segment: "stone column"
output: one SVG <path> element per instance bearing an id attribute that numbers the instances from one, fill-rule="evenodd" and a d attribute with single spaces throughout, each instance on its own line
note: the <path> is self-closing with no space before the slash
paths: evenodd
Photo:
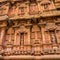
<path id="1" fill-rule="evenodd" d="M 44 44 L 45 42 L 45 38 L 44 31 L 44 27 L 41 27 L 42 38 L 43 42 Z"/>

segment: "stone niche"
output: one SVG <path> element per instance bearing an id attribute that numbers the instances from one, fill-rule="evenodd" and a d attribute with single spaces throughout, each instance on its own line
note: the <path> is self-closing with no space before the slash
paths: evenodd
<path id="1" fill-rule="evenodd" d="M 32 27 L 31 36 L 32 42 L 31 40 L 32 48 L 32 52 L 33 50 L 35 55 L 40 55 L 41 51 L 41 47 L 40 46 L 42 43 L 41 30 L 39 26 L 37 25 L 33 25 Z"/>

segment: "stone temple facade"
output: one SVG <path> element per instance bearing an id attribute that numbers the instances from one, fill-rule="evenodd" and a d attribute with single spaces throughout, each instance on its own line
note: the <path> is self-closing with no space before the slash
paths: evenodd
<path id="1" fill-rule="evenodd" d="M 54 59 L 58 60 L 58 59 L 60 60 L 60 0 L 0 0 L 0 60 L 56 60 Z"/>

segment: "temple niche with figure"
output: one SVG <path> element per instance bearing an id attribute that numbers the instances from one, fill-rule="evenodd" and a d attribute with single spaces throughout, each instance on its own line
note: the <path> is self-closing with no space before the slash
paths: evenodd
<path id="1" fill-rule="evenodd" d="M 56 60 L 54 59 L 58 60 L 58 59 L 60 60 L 60 0 L 0 0 L 0 60 Z"/>

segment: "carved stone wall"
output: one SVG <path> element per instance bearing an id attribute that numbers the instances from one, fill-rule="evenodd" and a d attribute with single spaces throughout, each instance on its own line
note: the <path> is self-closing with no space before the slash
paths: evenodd
<path id="1" fill-rule="evenodd" d="M 51 20 L 47 20 L 46 22 L 46 19 L 39 20 L 39 19 L 26 20 L 22 20 L 20 21 L 21 20 L 13 21 L 12 19 L 12 23 L 10 22 L 5 21 L 7 22 L 2 22 L 5 24 L 6 23 L 9 25 L 7 26 L 6 24 L 6 27 L 1 27 L 0 30 L 0 38 L 1 36 L 0 46 L 1 52 L 3 49 L 3 52 L 1 54 L 3 53 L 3 55 L 36 55 L 49 54 L 53 53 L 54 54 L 58 52 L 54 52 L 54 48 L 55 50 L 59 49 L 60 40 L 59 42 L 60 38 L 60 29 L 57 29 L 60 27 L 60 23 L 54 19 L 53 18 L 49 18 L 54 20 L 53 21 L 51 24 Z M 51 49 L 52 52 L 50 52 Z M 58 17 L 57 18 L 58 20 Z"/>
<path id="2" fill-rule="evenodd" d="M 56 55 L 54 54 L 59 55 L 60 55 L 60 12 L 59 8 L 60 9 L 58 5 L 57 7 L 58 1 L 48 0 L 34 0 L 36 1 L 29 0 L 23 1 L 25 0 L 20 1 L 22 0 L 18 1 L 20 0 L 3 1 L 3 0 L 0 3 L 0 55 L 4 58 L 6 56 L 16 56 L 20 55 L 19 56 L 23 55 L 23 56 L 25 55 L 26 56 L 30 55 L 28 56 L 38 56 L 53 55 L 51 54 Z"/>

